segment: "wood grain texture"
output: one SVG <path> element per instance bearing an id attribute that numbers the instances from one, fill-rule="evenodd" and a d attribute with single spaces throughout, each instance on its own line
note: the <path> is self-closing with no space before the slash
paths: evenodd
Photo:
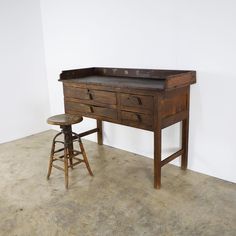
<path id="1" fill-rule="evenodd" d="M 97 137 L 97 141 L 99 145 L 103 145 L 103 127 L 102 120 L 97 120 L 97 130 L 98 128 Z"/>
<path id="2" fill-rule="evenodd" d="M 116 98 L 116 94 L 113 92 L 104 91 L 91 89 L 87 88 L 78 88 L 70 86 L 66 86 L 65 84 L 64 89 L 64 94 L 65 98 L 72 98 L 84 100 L 89 100 L 92 102 L 95 101 L 101 103 L 114 105 L 117 103 Z M 87 101 L 83 101 L 85 102 Z"/>
<path id="3" fill-rule="evenodd" d="M 179 87 L 184 87 L 194 83 L 196 83 L 196 71 L 178 70 L 139 69 L 123 68 L 105 68 L 93 67 L 91 68 L 86 68 L 74 70 L 70 70 L 64 71 L 60 74 L 60 81 L 73 79 L 75 83 L 79 81 L 76 80 L 80 79 L 80 83 L 93 83 L 99 85 L 103 85 L 107 84 L 111 86 L 132 87 L 141 89 L 145 87 L 151 89 L 165 90 L 175 89 Z M 151 80 L 152 82 L 152 86 L 149 86 Z"/>
<path id="4" fill-rule="evenodd" d="M 187 112 L 186 117 L 182 122 L 182 145 L 183 153 L 181 157 L 181 167 L 184 171 L 185 170 L 187 169 L 188 161 L 188 151 L 189 133 L 189 111 L 190 93 L 190 87 L 188 87 L 187 92 Z"/>
<path id="5" fill-rule="evenodd" d="M 153 127 L 153 116 L 151 115 L 144 114 L 136 112 L 121 111 L 121 123 L 124 124 L 131 126 L 145 127 L 149 129 L 152 129 Z"/>
<path id="6" fill-rule="evenodd" d="M 196 71 L 172 70 L 156 70 L 140 69 L 118 68 L 99 68 L 95 67 L 89 68 L 65 71 L 61 72 L 60 79 L 64 86 L 64 101 L 66 113 L 94 118 L 97 120 L 98 141 L 99 145 L 103 143 L 102 136 L 102 121 L 106 121 L 147 130 L 154 132 L 154 188 L 160 188 L 161 184 L 161 167 L 181 154 L 181 168 L 186 170 L 188 155 L 189 103 L 189 91 L 190 85 L 196 82 Z M 183 121 L 182 132 L 182 150 L 161 161 L 161 138 L 162 129 L 181 121 Z"/>
<path id="7" fill-rule="evenodd" d="M 157 95 L 156 94 L 154 105 L 155 103 L 154 112 L 154 188 L 159 189 L 161 186 L 161 162 L 162 154 L 161 150 L 162 144 L 162 132 L 160 114 L 161 116 L 161 103 L 162 97 Z"/>
<path id="8" fill-rule="evenodd" d="M 146 96 L 134 94 L 121 93 L 121 99 L 120 97 L 121 107 L 123 109 L 129 109 L 130 107 L 133 108 L 138 108 L 141 110 L 149 110 L 153 111 L 153 104 L 154 104 L 153 100 L 153 96 Z"/>
<path id="9" fill-rule="evenodd" d="M 162 119 L 172 116 L 176 114 L 187 110 L 187 93 L 188 93 L 186 88 L 182 88 L 180 89 L 174 90 L 170 92 L 166 92 L 161 102 L 161 113 Z"/>
<path id="10" fill-rule="evenodd" d="M 84 119 L 80 116 L 76 115 L 64 114 L 59 114 L 61 115 L 56 115 L 48 118 L 47 121 L 48 124 L 53 125 L 62 125 L 69 126 L 73 124 L 79 123 Z"/>

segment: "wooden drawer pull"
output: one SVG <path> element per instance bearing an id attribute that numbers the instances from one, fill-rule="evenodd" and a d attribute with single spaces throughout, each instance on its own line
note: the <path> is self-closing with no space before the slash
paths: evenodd
<path id="1" fill-rule="evenodd" d="M 142 120 L 141 115 L 139 114 L 135 114 L 138 121 L 141 122 Z"/>
<path id="2" fill-rule="evenodd" d="M 93 113 L 94 113 L 94 110 L 92 106 L 90 106 L 90 112 Z"/>
<path id="3" fill-rule="evenodd" d="M 127 100 L 131 100 L 140 105 L 142 105 L 142 102 L 140 97 L 135 96 L 131 96 L 127 98 L 129 99 Z"/>
<path id="4" fill-rule="evenodd" d="M 89 97 L 90 101 L 91 100 L 93 99 L 92 94 L 89 89 L 87 89 L 87 93 Z"/>

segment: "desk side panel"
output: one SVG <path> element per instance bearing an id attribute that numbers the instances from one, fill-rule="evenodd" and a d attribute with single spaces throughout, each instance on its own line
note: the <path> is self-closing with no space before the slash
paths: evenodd
<path id="1" fill-rule="evenodd" d="M 190 86 L 192 84 L 196 83 L 196 71 L 188 71 L 190 72 L 185 72 L 181 74 L 178 74 L 169 76 L 165 82 L 165 89 L 168 90 L 175 89 L 183 87 Z"/>
<path id="2" fill-rule="evenodd" d="M 183 120 L 187 118 L 188 112 L 189 89 L 190 87 L 188 86 L 183 88 L 182 88 L 171 91 L 165 92 L 162 99 L 161 104 L 161 112 L 162 124 L 162 128 L 164 128 L 171 125 Z"/>

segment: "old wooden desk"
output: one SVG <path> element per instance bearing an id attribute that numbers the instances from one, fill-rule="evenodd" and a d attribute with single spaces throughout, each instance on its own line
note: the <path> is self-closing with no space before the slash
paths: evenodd
<path id="1" fill-rule="evenodd" d="M 103 143 L 102 136 L 102 121 L 106 121 L 138 128 L 154 132 L 154 188 L 160 188 L 161 184 L 161 167 L 181 155 L 181 167 L 184 171 L 187 167 L 188 155 L 189 112 L 189 103 L 190 85 L 196 82 L 196 71 L 166 70 L 128 69 L 106 68 L 87 68 L 81 69 L 63 71 L 60 76 L 60 81 L 63 81 L 64 96 L 65 112 L 71 114 L 78 114 L 83 116 L 97 119 L 97 128 L 81 134 L 82 136 L 97 132 L 99 145 Z M 162 129 L 182 120 L 182 148 L 164 160 L 161 159 L 161 133 Z"/>

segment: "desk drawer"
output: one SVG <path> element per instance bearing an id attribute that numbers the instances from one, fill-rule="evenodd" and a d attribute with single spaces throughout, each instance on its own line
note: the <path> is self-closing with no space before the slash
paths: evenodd
<path id="1" fill-rule="evenodd" d="M 66 112 L 69 111 L 74 111 L 83 113 L 87 113 L 91 112 L 90 106 L 88 105 L 83 104 L 76 102 L 69 101 L 65 101 L 65 108 Z"/>
<path id="2" fill-rule="evenodd" d="M 107 91 L 96 90 L 83 88 L 74 87 L 68 86 L 64 86 L 64 97 L 69 98 L 74 98 L 78 99 L 94 101 L 98 103 L 113 105 L 116 105 L 117 103 L 116 97 L 116 93 Z"/>
<path id="3" fill-rule="evenodd" d="M 151 110 L 153 110 L 153 98 L 152 96 L 148 96 L 132 94 L 121 93 L 120 95 L 121 103 L 121 107 L 124 108 L 134 107 L 142 109 Z"/>
<path id="4" fill-rule="evenodd" d="M 106 118 L 113 119 L 117 120 L 117 111 L 114 109 L 103 107 L 91 105 L 82 104 L 75 102 L 69 101 L 65 101 L 65 107 L 66 113 L 74 114 L 89 115 Z"/>
<path id="5" fill-rule="evenodd" d="M 133 112 L 121 111 L 121 119 L 122 123 L 129 125 L 130 124 L 136 124 L 137 127 L 146 127 L 150 128 L 153 127 L 153 117 L 152 115 L 137 113 L 138 112 Z"/>
<path id="6" fill-rule="evenodd" d="M 117 111 L 114 109 L 102 107 L 96 106 L 90 106 L 91 111 L 90 113 L 95 115 L 98 116 L 104 117 L 112 119 L 115 119 L 116 121 L 117 117 Z"/>

